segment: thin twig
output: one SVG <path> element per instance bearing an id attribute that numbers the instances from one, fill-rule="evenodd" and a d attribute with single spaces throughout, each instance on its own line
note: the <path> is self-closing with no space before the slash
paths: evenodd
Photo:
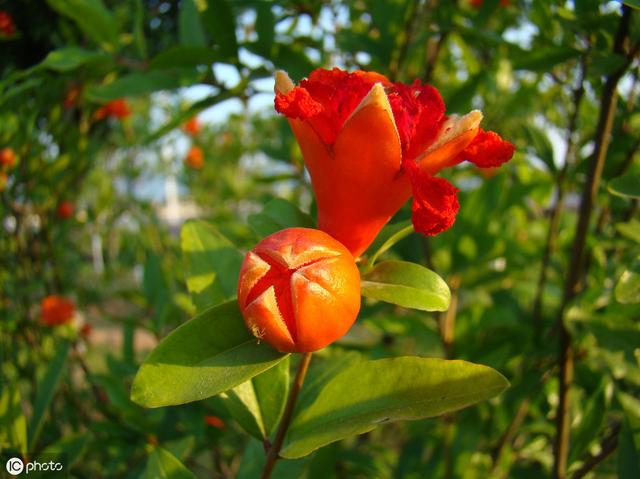
<path id="1" fill-rule="evenodd" d="M 279 453 L 283 444 L 287 431 L 290 425 L 298 396 L 301 389 L 312 357 L 312 353 L 305 353 L 300 362 L 285 408 L 275 439 L 267 454 L 266 460 L 262 475 L 262 479 L 269 479 L 272 473 L 276 462 L 279 458 Z"/>
<path id="2" fill-rule="evenodd" d="M 603 88 L 600 105 L 600 113 L 596 132 L 595 149 L 588 166 L 587 180 L 582 194 L 570 264 L 567 275 L 562 302 L 558 314 L 557 322 L 560 333 L 558 362 L 560 367 L 559 388 L 559 401 L 556 419 L 556 438 L 554 450 L 553 478 L 564 479 L 566 475 L 569 447 L 570 425 L 570 389 L 573 379 L 574 362 L 571 333 L 564 323 L 564 314 L 567 307 L 580 291 L 582 287 L 582 269 L 587 236 L 595 198 L 598 191 L 601 176 L 608 150 L 616 106 L 616 88 L 619 81 L 630 62 L 608 77 Z M 623 54 L 629 39 L 629 31 L 632 9 L 625 5 L 616 36 L 613 54 Z"/>
<path id="3" fill-rule="evenodd" d="M 602 440 L 600 444 L 600 451 L 595 455 L 589 457 L 578 470 L 575 471 L 571 477 L 571 479 L 579 479 L 583 477 L 613 453 L 617 449 L 618 443 L 618 437 L 621 427 L 621 423 L 616 423 L 612 428 L 610 433 L 604 438 Z"/>

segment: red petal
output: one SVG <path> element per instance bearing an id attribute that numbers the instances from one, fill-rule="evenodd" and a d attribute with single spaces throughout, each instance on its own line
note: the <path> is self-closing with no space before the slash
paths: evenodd
<path id="1" fill-rule="evenodd" d="M 470 161 L 480 168 L 486 168 L 497 167 L 510 160 L 514 153 L 515 149 L 514 145 L 509 142 L 502 139 L 497 133 L 480 129 L 477 135 L 471 143 L 465 148 L 461 154 L 461 160 L 466 160 Z"/>
<path id="2" fill-rule="evenodd" d="M 288 94 L 277 93 L 275 100 L 275 109 L 289 118 L 305 120 L 318 114 L 323 110 L 322 105 L 314 100 L 306 89 L 298 87 L 294 87 Z"/>
<path id="3" fill-rule="evenodd" d="M 409 174 L 413 192 L 412 215 L 412 222 L 416 231 L 428 236 L 433 236 L 450 228 L 454 224 L 459 207 L 457 196 L 458 189 L 445 179 L 433 176 L 419 169 L 413 161 L 405 161 L 402 166 Z"/>

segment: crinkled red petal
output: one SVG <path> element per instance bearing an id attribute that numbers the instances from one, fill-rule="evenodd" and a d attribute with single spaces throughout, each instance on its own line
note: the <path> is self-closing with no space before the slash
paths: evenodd
<path id="1" fill-rule="evenodd" d="M 480 129 L 477 135 L 474 139 L 464 150 L 460 156 L 462 160 L 467 160 L 473 163 L 480 168 L 490 168 L 499 166 L 511 159 L 515 151 L 514 145 L 509 142 L 502 139 L 497 133 Z"/>
<path id="2" fill-rule="evenodd" d="M 411 86 L 400 83 L 393 83 L 393 90 L 389 91 L 388 96 L 394 115 L 403 150 L 403 158 L 412 159 L 419 155 L 435 138 L 444 119 L 445 105 L 438 91 L 433 87 L 426 84 L 422 85 L 418 79 Z"/>
<path id="3" fill-rule="evenodd" d="M 450 228 L 454 223 L 459 207 L 457 196 L 458 189 L 445 179 L 433 176 L 419 169 L 413 161 L 404 161 L 403 167 L 410 177 L 413 192 L 412 219 L 415 231 L 431 237 Z"/>
<path id="4" fill-rule="evenodd" d="M 305 120 L 314 116 L 323 111 L 322 105 L 313 99 L 306 89 L 299 87 L 294 87 L 289 93 L 285 94 L 277 93 L 275 99 L 275 109 L 289 118 Z"/>

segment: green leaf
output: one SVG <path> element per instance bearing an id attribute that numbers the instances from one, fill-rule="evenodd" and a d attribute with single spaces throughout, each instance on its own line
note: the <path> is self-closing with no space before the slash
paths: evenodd
<path id="1" fill-rule="evenodd" d="M 64 465 L 67 469 L 73 466 L 82 456 L 86 450 L 91 436 L 87 433 L 75 433 L 64 436 L 55 442 L 46 447 L 42 452 L 42 456 L 54 461 L 59 460 L 64 461 Z"/>
<path id="2" fill-rule="evenodd" d="M 369 250 L 373 252 L 369 261 L 369 265 L 373 266 L 380 255 L 387 251 L 398 242 L 413 232 L 414 230 L 411 220 L 404 221 L 388 225 L 386 225 L 378 235 Z"/>
<path id="3" fill-rule="evenodd" d="M 629 239 L 638 243 L 640 243 L 640 220 L 632 219 L 625 223 L 616 223 L 615 228 L 620 234 Z"/>
<path id="4" fill-rule="evenodd" d="M 143 278 L 143 287 L 148 303 L 153 309 L 152 322 L 156 331 L 160 331 L 164 325 L 167 317 L 171 311 L 172 301 L 171 303 L 172 296 L 168 281 L 163 270 L 160 257 L 152 251 L 148 251 L 144 265 Z"/>
<path id="5" fill-rule="evenodd" d="M 523 127 L 525 135 L 528 139 L 530 144 L 535 151 L 535 155 L 544 162 L 550 172 L 556 172 L 557 170 L 554 160 L 554 154 L 552 145 L 546 133 L 541 129 L 532 125 L 524 125 Z"/>
<path id="6" fill-rule="evenodd" d="M 71 344 L 67 341 L 61 341 L 55 355 L 51 360 L 43 376 L 38 380 L 37 389 L 37 394 L 35 399 L 33 411 L 29 425 L 29 447 L 32 451 L 36 445 L 43 425 L 45 415 L 64 372 L 65 368 L 65 364 Z"/>
<path id="7" fill-rule="evenodd" d="M 364 275 L 361 284 L 362 295 L 369 298 L 387 302 L 405 307 L 426 311 L 447 311 L 450 300 L 450 291 L 443 279 L 434 272 L 418 264 L 401 261 L 385 261 L 380 263 Z"/>
<path id="8" fill-rule="evenodd" d="M 236 26 L 235 17 L 228 2 L 224 0 L 208 0 L 208 8 L 202 14 L 204 25 L 207 30 L 218 46 L 220 52 L 225 58 L 232 59 L 237 57 L 238 47 L 235 32 Z"/>
<path id="9" fill-rule="evenodd" d="M 144 31 L 145 13 L 142 0 L 133 0 L 134 6 L 134 26 L 133 33 L 134 41 L 139 57 L 143 59 L 147 59 L 147 46 Z"/>
<path id="10" fill-rule="evenodd" d="M 107 51 L 116 51 L 118 40 L 118 29 L 116 21 L 112 14 L 108 11 L 101 0 L 47 0 L 50 6 L 61 14 L 66 16 L 73 20 L 84 33 Z"/>
<path id="11" fill-rule="evenodd" d="M 210 65 L 223 59 L 219 52 L 207 47 L 183 46 L 179 46 L 165 50 L 152 59 L 149 65 L 149 70 L 163 69 L 188 68 L 194 68 L 200 65 Z"/>
<path id="12" fill-rule="evenodd" d="M 413 357 L 400 357 L 358 363 L 343 370 L 329 379 L 312 403 L 304 409 L 298 409 L 288 432 L 281 455 L 287 458 L 297 458 L 302 457 L 327 444 L 355 435 L 370 431 L 380 424 L 389 421 L 419 419 L 435 416 L 463 408 L 495 396 L 508 387 L 508 381 L 500 374 L 491 368 L 462 361 L 451 361 Z"/>
<path id="13" fill-rule="evenodd" d="M 66 72 L 74 70 L 83 65 L 95 62 L 104 62 L 109 60 L 110 56 L 97 52 L 77 47 L 71 46 L 52 51 L 47 56 L 40 64 L 40 67 L 62 72 Z"/>
<path id="14" fill-rule="evenodd" d="M 265 455 L 263 443 L 251 438 L 243 453 L 241 463 L 235 479 L 255 479 L 261 477 L 262 472 L 265 464 Z M 279 479 L 299 479 L 305 476 L 305 471 L 308 461 L 306 458 L 299 460 L 281 460 L 276 462 L 273 472 L 271 477 Z"/>
<path id="15" fill-rule="evenodd" d="M 581 56 L 581 52 L 572 48 L 561 46 L 556 46 L 540 49 L 535 49 L 530 51 L 522 50 L 514 59 L 513 65 L 515 69 L 524 70 L 528 70 L 536 72 L 546 72 L 550 70 L 556 65 Z"/>
<path id="16" fill-rule="evenodd" d="M 272 3 L 263 1 L 256 5 L 256 15 L 257 13 L 255 28 L 258 38 L 257 48 L 262 51 L 264 56 L 269 57 L 271 54 L 274 40 L 275 30 L 275 18 L 272 9 Z"/>
<path id="17" fill-rule="evenodd" d="M 26 419 L 22 407 L 19 389 L 13 385 L 4 382 L 0 396 L 0 446 L 6 444 L 11 448 L 22 454 L 26 454 L 27 450 L 27 428 Z"/>
<path id="18" fill-rule="evenodd" d="M 183 465 L 178 459 L 165 449 L 157 447 L 150 452 L 144 475 L 145 479 L 196 479 L 196 476 Z"/>
<path id="19" fill-rule="evenodd" d="M 628 174 L 612 179 L 609 183 L 608 188 L 609 192 L 615 195 L 628 198 L 636 199 L 640 199 L 640 174 Z"/>
<path id="20" fill-rule="evenodd" d="M 156 407 L 181 404 L 210 397 L 230 389 L 274 366 L 286 357 L 265 343 L 259 343 L 246 328 L 236 301 L 234 300 L 204 311 L 179 327 L 162 340 L 141 366 L 134 380 L 131 391 L 131 399 L 138 404 L 147 407 Z"/>
<path id="21" fill-rule="evenodd" d="M 618 479 L 637 479 L 640 475 L 640 450 L 639 446 L 636 442 L 629 422 L 625 420 L 620 431 L 618 449 L 617 461 L 618 471 Z"/>
<path id="22" fill-rule="evenodd" d="M 134 73 L 123 76 L 106 85 L 96 86 L 89 88 L 88 95 L 92 100 L 99 101 L 108 101 L 124 97 L 145 95 L 160 90 L 171 90 L 197 82 L 202 77 L 203 73 L 192 69 L 181 69 L 170 72 L 164 71 L 151 71 L 143 73 Z"/>
<path id="23" fill-rule="evenodd" d="M 180 43 L 185 46 L 205 46 L 206 44 L 205 34 L 202 25 L 198 9 L 194 0 L 182 0 L 180 4 L 180 8 L 178 20 L 178 31 Z"/>
<path id="24" fill-rule="evenodd" d="M 624 0 L 623 2 L 624 4 L 637 9 L 640 9 L 640 0 Z"/>
<path id="25" fill-rule="evenodd" d="M 596 440 L 604 422 L 608 403 L 606 393 L 606 386 L 607 382 L 603 380 L 596 391 L 588 400 L 583 410 L 581 420 L 577 427 L 573 432 L 570 447 L 569 464 L 571 464 L 580 458 L 587 450 L 589 445 Z"/>
<path id="26" fill-rule="evenodd" d="M 186 222 L 181 231 L 181 247 L 186 263 L 186 275 L 187 287 L 198 310 L 217 304 L 235 297 L 239 272 L 243 259 L 242 253 L 236 249 L 230 241 L 209 224 L 200 220 Z"/>
<path id="27" fill-rule="evenodd" d="M 249 216 L 248 221 L 251 228 L 261 237 L 265 237 L 283 229 L 294 227 L 299 227 L 314 228 L 314 221 L 309 215 L 301 211 L 294 205 L 285 199 L 279 198 L 275 198 L 267 203 L 266 203 L 261 213 Z"/>
<path id="28" fill-rule="evenodd" d="M 288 358 L 279 363 L 274 367 L 254 377 L 250 380 L 223 394 L 223 399 L 232 416 L 247 432 L 260 440 L 267 439 L 275 429 L 283 412 L 287 396 L 289 381 L 289 362 Z"/>
<path id="29" fill-rule="evenodd" d="M 623 272 L 614 290 L 615 297 L 618 302 L 625 304 L 631 304 L 640 303 L 640 258 L 634 261 L 629 269 Z"/>

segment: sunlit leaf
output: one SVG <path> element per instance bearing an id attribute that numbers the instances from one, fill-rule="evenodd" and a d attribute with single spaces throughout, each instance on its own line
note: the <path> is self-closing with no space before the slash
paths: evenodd
<path id="1" fill-rule="evenodd" d="M 308 407 L 298 410 L 289 429 L 281 455 L 287 458 L 297 458 L 302 457 L 327 444 L 348 437 L 370 431 L 384 422 L 432 417 L 469 406 L 497 395 L 508 386 L 507 379 L 491 368 L 462 361 L 451 361 L 413 357 L 400 357 L 358 363 L 339 372 L 325 383 L 315 399 Z"/>
<path id="2" fill-rule="evenodd" d="M 196 476 L 183 465 L 178 459 L 165 449 L 156 446 L 149 455 L 146 468 L 144 474 L 144 479 L 196 479 Z"/>
<path id="3" fill-rule="evenodd" d="M 230 389 L 274 366 L 286 357 L 265 343 L 261 343 L 246 329 L 236 301 L 231 301 L 206 310 L 173 331 L 154 349 L 141 366 L 134 380 L 131 390 L 131 397 L 134 402 L 145 407 L 156 407 L 181 404 L 210 397 Z"/>

